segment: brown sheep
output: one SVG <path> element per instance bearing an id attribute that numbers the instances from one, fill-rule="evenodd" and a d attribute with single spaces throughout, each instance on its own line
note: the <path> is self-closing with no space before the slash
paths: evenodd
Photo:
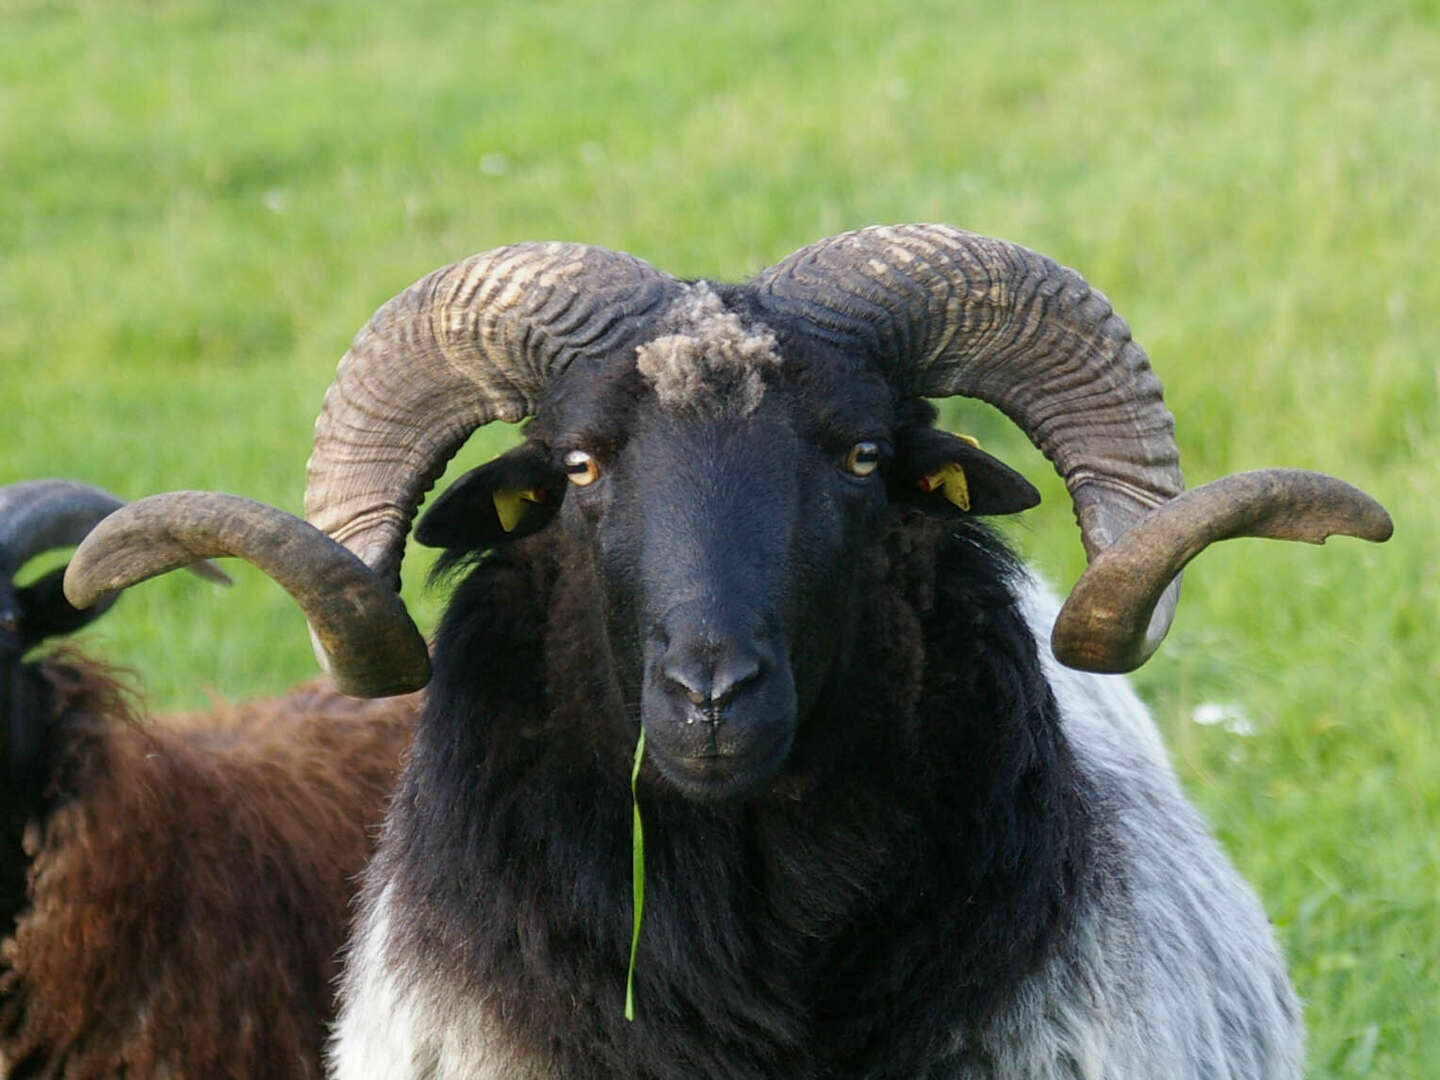
<path id="1" fill-rule="evenodd" d="M 306 684 L 279 698 L 149 720 L 116 673 L 68 648 L 28 664 L 21 659 L 40 639 L 78 626 L 85 617 L 61 606 L 57 574 L 15 589 L 13 570 L 38 551 L 74 542 L 119 501 L 94 489 L 50 482 L 0 488 L 0 765 L 7 773 L 0 817 L 0 1077 L 318 1078 L 355 877 L 369 855 L 418 705 L 415 696 L 366 702 L 341 695 L 327 680 Z M 70 521 L 61 534 L 36 519 L 37 500 L 52 524 L 62 506 Z"/>

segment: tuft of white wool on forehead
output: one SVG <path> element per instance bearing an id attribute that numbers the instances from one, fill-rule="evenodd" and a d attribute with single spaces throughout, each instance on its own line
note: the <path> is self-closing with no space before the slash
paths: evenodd
<path id="1" fill-rule="evenodd" d="M 722 301 L 705 282 L 689 286 L 686 295 L 676 302 L 667 319 L 676 329 L 637 348 L 637 369 L 651 384 L 664 407 L 712 415 L 749 415 L 759 406 L 765 391 L 764 373 L 780 364 L 774 333 L 762 326 L 745 327 L 738 314 L 726 310 Z"/>

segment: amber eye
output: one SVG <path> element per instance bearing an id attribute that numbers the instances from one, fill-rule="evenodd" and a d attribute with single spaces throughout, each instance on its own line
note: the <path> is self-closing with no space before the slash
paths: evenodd
<path id="1" fill-rule="evenodd" d="M 588 453 L 582 450 L 571 450 L 564 455 L 563 462 L 563 468 L 569 480 L 578 486 L 587 486 L 595 481 L 599 475 L 599 469 L 598 462 Z"/>
<path id="2" fill-rule="evenodd" d="M 844 466 L 847 471 L 856 476 L 863 477 L 868 476 L 876 470 L 880 461 L 880 448 L 876 443 L 869 441 L 861 441 L 854 445 L 845 458 Z"/>

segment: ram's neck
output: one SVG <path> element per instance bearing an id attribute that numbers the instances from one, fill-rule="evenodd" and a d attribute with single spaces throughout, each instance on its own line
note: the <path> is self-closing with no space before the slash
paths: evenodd
<path id="1" fill-rule="evenodd" d="M 678 1074 L 661 1068 L 668 1025 L 684 1014 L 705 1015 L 716 1069 L 750 1059 L 756 1075 L 823 1075 L 826 1057 L 862 1062 L 872 1047 L 918 1055 L 944 1031 L 896 1031 L 903 1016 L 983 1016 L 1067 929 L 1065 900 L 1089 861 L 1082 793 L 1030 635 L 1007 584 L 1015 569 L 989 536 L 911 521 L 869 554 L 855 649 L 821 712 L 804 719 L 792 766 L 770 791 L 745 803 L 695 803 L 656 782 L 642 786 L 640 807 L 646 830 L 646 905 L 636 979 L 640 1007 L 654 1010 L 649 1025 L 618 1023 L 630 937 L 631 821 L 627 766 L 635 732 L 604 671 L 598 622 L 585 617 L 585 590 L 553 567 L 511 558 L 484 566 L 461 588 L 440 638 L 428 708 L 395 810 L 396 901 L 417 914 L 396 944 L 436 977 L 483 997 L 516 1019 L 514 1037 L 555 1060 L 557 1075 L 706 1075 L 708 1053 L 698 1046 Z M 576 1037 L 560 1047 L 550 1035 L 558 1030 Z"/>

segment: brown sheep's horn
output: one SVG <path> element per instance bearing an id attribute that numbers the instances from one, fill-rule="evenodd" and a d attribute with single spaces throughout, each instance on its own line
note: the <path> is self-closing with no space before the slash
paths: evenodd
<path id="1" fill-rule="evenodd" d="M 634 257 L 579 243 L 527 243 L 494 249 L 433 272 L 382 306 L 357 336 L 341 361 L 316 423 L 314 449 L 307 468 L 306 516 L 315 526 L 348 547 L 387 582 L 396 583 L 404 542 L 418 503 L 471 432 L 493 420 L 517 421 L 532 413 L 550 380 L 578 359 L 609 353 L 634 332 L 637 320 L 680 290 L 678 282 Z"/>
<path id="2" fill-rule="evenodd" d="M 295 516 L 246 498 L 205 492 L 174 492 L 143 498 L 107 516 L 84 539 L 70 563 L 63 583 L 68 600 L 78 607 L 87 607 L 100 596 L 203 558 L 233 556 L 247 560 L 280 584 L 299 603 L 328 661 L 325 665 L 342 691 L 357 697 L 378 697 L 414 691 L 429 681 L 429 660 L 426 646 L 398 595 L 346 549 Z"/>
<path id="3" fill-rule="evenodd" d="M 1182 494 L 1148 514 L 1117 541 L 1095 556 L 1073 589 L 1055 623 L 1051 642 L 1056 657 L 1069 666 L 1092 671 L 1121 672 L 1133 669 L 1146 659 L 1145 631 L 1163 589 L 1185 565 L 1210 543 L 1245 536 L 1323 543 L 1329 535 L 1342 534 L 1379 542 L 1389 539 L 1394 525 L 1381 505 L 1365 493 L 1329 476 L 1304 470 L 1268 469 L 1232 475 Z"/>
<path id="4" fill-rule="evenodd" d="M 1073 501 L 1087 555 L 1092 561 L 1149 511 L 1175 497 L 1183 488 L 1171 415 L 1163 404 L 1161 385 L 1123 319 L 1078 274 L 1026 248 L 939 225 L 864 228 L 809 245 L 762 273 L 756 280 L 766 306 L 807 323 L 815 333 L 875 358 L 904 392 L 929 397 L 964 395 L 992 403 L 1018 424 L 1063 476 Z M 1178 597 L 1178 579 L 1156 605 L 1136 665 L 1153 652 L 1168 629 Z"/>
<path id="5" fill-rule="evenodd" d="M 11 576 L 32 558 L 47 551 L 79 544 L 96 524 L 127 503 L 104 489 L 74 481 L 58 479 L 43 479 L 10 484 L 0 489 L 0 574 Z M 212 581 L 229 584 L 230 578 L 211 563 L 201 562 L 189 567 L 192 571 Z"/>

